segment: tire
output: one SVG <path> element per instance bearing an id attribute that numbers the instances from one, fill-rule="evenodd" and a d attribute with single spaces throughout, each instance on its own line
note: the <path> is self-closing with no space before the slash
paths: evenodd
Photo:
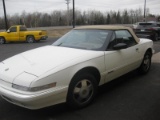
<path id="1" fill-rule="evenodd" d="M 5 44 L 5 39 L 2 37 L 0 37 L 0 44 Z"/>
<path id="2" fill-rule="evenodd" d="M 67 98 L 67 104 L 71 107 L 75 109 L 80 108 L 86 107 L 88 105 L 92 102 L 97 92 L 97 88 L 98 84 L 97 81 L 94 76 L 88 73 L 84 73 L 86 74 L 82 74 L 78 75 L 72 79 L 71 84 L 70 82 Z"/>
<path id="3" fill-rule="evenodd" d="M 151 59 L 152 55 L 151 52 L 147 51 L 145 54 L 142 62 L 141 65 L 138 70 L 139 70 L 140 74 L 145 74 L 149 72 L 151 65 Z"/>
<path id="4" fill-rule="evenodd" d="M 27 36 L 26 42 L 27 41 L 29 43 L 34 43 L 35 41 L 34 37 L 32 36 Z"/>

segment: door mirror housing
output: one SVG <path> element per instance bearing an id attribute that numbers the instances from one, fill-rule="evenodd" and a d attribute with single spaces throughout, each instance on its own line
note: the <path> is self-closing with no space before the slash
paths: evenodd
<path id="1" fill-rule="evenodd" d="M 8 28 L 7 33 L 10 33 L 10 30 Z"/>
<path id="2" fill-rule="evenodd" d="M 114 51 L 115 50 L 126 49 L 127 48 L 127 44 L 123 43 L 119 43 L 113 46 Z"/>

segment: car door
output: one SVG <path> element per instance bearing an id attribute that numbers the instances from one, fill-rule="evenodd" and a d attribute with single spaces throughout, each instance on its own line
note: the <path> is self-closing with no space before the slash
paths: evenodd
<path id="1" fill-rule="evenodd" d="M 9 30 L 9 32 L 7 32 L 7 40 L 12 41 L 18 41 L 19 39 L 19 32 L 17 31 L 17 27 L 11 27 Z"/>
<path id="2" fill-rule="evenodd" d="M 19 41 L 26 41 L 26 35 L 25 34 L 27 30 L 26 27 L 22 26 L 20 26 L 19 39 Z"/>
<path id="3" fill-rule="evenodd" d="M 105 58 L 106 74 L 106 78 L 105 82 L 107 82 L 116 78 L 138 67 L 139 65 L 140 60 L 140 56 L 139 49 L 140 49 L 138 44 L 128 30 L 115 30 L 112 36 L 111 42 L 110 40 L 108 47 L 106 52 L 105 50 Z M 122 43 L 127 45 L 127 47 L 122 49 L 115 50 L 114 47 L 116 45 L 120 43 Z"/>

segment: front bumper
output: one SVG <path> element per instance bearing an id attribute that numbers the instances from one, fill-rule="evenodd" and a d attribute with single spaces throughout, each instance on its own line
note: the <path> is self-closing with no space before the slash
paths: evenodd
<path id="1" fill-rule="evenodd" d="M 67 92 L 68 88 L 67 86 L 65 87 L 58 87 L 51 89 L 47 89 L 49 90 L 39 92 L 27 93 L 26 94 L 13 91 L 10 90 L 5 88 L 2 86 L 0 86 L 0 94 L 2 97 L 3 98 L 9 102 L 10 102 L 19 106 L 24 107 L 30 109 L 38 109 L 49 106 L 54 105 L 60 103 L 62 103 L 66 101 Z"/>

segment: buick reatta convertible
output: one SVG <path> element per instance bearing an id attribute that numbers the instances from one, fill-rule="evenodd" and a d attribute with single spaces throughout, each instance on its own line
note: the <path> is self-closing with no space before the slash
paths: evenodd
<path id="1" fill-rule="evenodd" d="M 37 109 L 65 102 L 72 107 L 77 108 L 81 108 L 86 106 L 90 104 L 94 98 L 95 98 L 98 86 L 99 86 L 123 75 L 131 71 L 136 69 L 142 74 L 146 74 L 150 70 L 151 62 L 151 58 L 154 51 L 153 48 L 153 42 L 148 39 L 139 39 L 134 33 L 131 28 L 122 26 L 107 26 L 85 26 L 76 28 L 72 30 L 59 39 L 51 45 L 46 46 L 27 51 L 14 56 L 0 62 L 0 95 L 6 100 L 16 105 L 31 109 Z"/>

